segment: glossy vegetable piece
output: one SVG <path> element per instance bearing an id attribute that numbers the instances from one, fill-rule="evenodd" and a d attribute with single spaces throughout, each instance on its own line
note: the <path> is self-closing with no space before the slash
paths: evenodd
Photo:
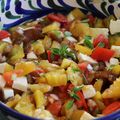
<path id="1" fill-rule="evenodd" d="M 67 83 L 67 75 L 65 74 L 65 70 L 63 69 L 60 70 L 52 71 L 45 74 L 46 79 L 48 84 L 55 87 L 56 86 L 66 85 Z"/>
<path id="2" fill-rule="evenodd" d="M 26 75 L 36 70 L 36 66 L 34 62 L 30 61 L 32 62 L 20 62 L 15 65 L 15 70 L 23 70 L 23 72 L 22 76 Z"/>
<path id="3" fill-rule="evenodd" d="M 115 98 L 119 99 L 120 97 L 120 91 L 119 93 L 120 89 L 120 86 L 119 88 L 120 84 L 120 78 L 118 78 L 117 80 L 116 78 L 116 82 L 115 80 L 111 86 L 110 84 L 110 87 L 103 92 L 102 97 L 106 99 L 107 98 Z"/>
<path id="4" fill-rule="evenodd" d="M 6 47 L 7 47 L 8 43 L 4 42 L 0 42 L 0 53 L 3 53 L 4 52 Z"/>
<path id="5" fill-rule="evenodd" d="M 31 103 L 30 96 L 26 94 L 23 94 L 22 97 L 15 107 L 15 111 L 16 110 L 21 113 L 29 116 L 33 116 L 33 113 L 35 109 L 34 104 Z"/>
<path id="6" fill-rule="evenodd" d="M 5 38 L 10 37 L 10 33 L 4 30 L 0 30 L 0 40 L 4 39 Z"/>
<path id="7" fill-rule="evenodd" d="M 14 64 L 19 61 L 25 56 L 24 53 L 23 48 L 19 45 L 14 45 L 12 50 L 10 54 L 10 60 L 9 58 L 10 63 Z"/>
<path id="8" fill-rule="evenodd" d="M 113 56 L 115 52 L 112 50 L 111 50 L 104 48 L 96 47 L 91 56 L 92 58 L 98 61 L 109 61 L 112 56 Z M 102 53 L 102 54 L 101 55 L 101 53 Z"/>
<path id="9" fill-rule="evenodd" d="M 34 52 L 38 55 L 42 54 L 46 51 L 45 50 L 44 46 L 41 40 L 39 40 L 35 41 L 32 45 L 32 48 Z"/>
<path id="10" fill-rule="evenodd" d="M 96 91 L 101 91 L 103 83 L 103 80 L 99 80 L 99 79 L 94 83 L 94 87 Z"/>
<path id="11" fill-rule="evenodd" d="M 105 48 L 109 48 L 110 44 L 109 46 L 109 42 L 108 38 L 107 38 L 102 34 L 101 34 L 96 38 L 94 39 L 93 44 L 95 48 L 97 46 L 101 43 L 103 43 L 105 47 Z"/>
<path id="12" fill-rule="evenodd" d="M 61 110 L 62 105 L 60 101 L 56 101 L 53 103 L 48 105 L 47 110 L 51 112 L 53 115 L 58 116 Z"/>
<path id="13" fill-rule="evenodd" d="M 35 105 L 36 103 L 36 108 L 42 108 L 40 107 L 44 106 L 45 102 L 45 98 L 43 93 L 39 90 L 37 90 L 35 91 L 33 97 L 34 95 Z"/>
<path id="14" fill-rule="evenodd" d="M 109 105 L 103 110 L 102 114 L 107 115 L 112 113 L 115 112 L 115 111 L 120 109 L 120 101 L 116 101 L 114 102 Z"/>
<path id="15" fill-rule="evenodd" d="M 112 71 L 114 74 L 118 74 L 119 76 L 120 72 L 120 65 L 116 65 L 112 67 Z"/>

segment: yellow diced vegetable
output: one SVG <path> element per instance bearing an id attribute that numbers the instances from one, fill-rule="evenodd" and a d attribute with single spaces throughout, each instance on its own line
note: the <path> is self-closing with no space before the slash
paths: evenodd
<path id="1" fill-rule="evenodd" d="M 23 76 L 28 74 L 34 71 L 35 69 L 36 71 L 36 66 L 34 62 L 30 61 L 32 62 L 21 62 L 16 64 L 15 66 L 15 70 L 21 70 L 22 68 L 23 71 L 23 75 L 22 73 Z"/>
<path id="2" fill-rule="evenodd" d="M 94 27 L 97 28 L 104 28 L 103 20 L 102 19 L 98 19 L 97 17 Z"/>
<path id="3" fill-rule="evenodd" d="M 120 65 L 116 65 L 112 67 L 112 72 L 115 74 L 120 74 Z"/>
<path id="4" fill-rule="evenodd" d="M 39 76 L 41 77 L 37 77 L 38 84 L 39 83 L 47 83 L 47 81 L 44 75 Z"/>
<path id="5" fill-rule="evenodd" d="M 32 48 L 34 52 L 38 55 L 43 54 L 45 51 L 44 46 L 42 42 L 42 40 L 38 40 L 32 44 Z"/>
<path id="6" fill-rule="evenodd" d="M 115 98 L 119 99 L 120 97 L 120 78 L 118 78 L 117 80 L 116 78 L 116 82 L 115 80 L 112 85 L 107 89 L 103 92 L 102 97 L 106 99 L 106 98 L 110 98 L 117 99 Z"/>
<path id="7" fill-rule="evenodd" d="M 8 101 L 6 104 L 7 106 L 12 108 L 20 101 L 21 97 L 20 95 L 16 94 L 14 98 L 13 99 L 13 100 Z"/>
<path id="8" fill-rule="evenodd" d="M 96 91 L 101 91 L 103 83 L 103 80 L 99 79 L 95 82 L 94 87 Z"/>
<path id="9" fill-rule="evenodd" d="M 51 71 L 56 70 L 60 68 L 61 67 L 55 64 L 49 63 L 49 61 L 47 60 L 41 60 L 39 64 L 40 67 L 46 71 Z"/>
<path id="10" fill-rule="evenodd" d="M 61 46 L 59 42 L 55 41 L 53 41 L 51 48 L 60 48 Z"/>
<path id="11" fill-rule="evenodd" d="M 118 35 L 113 35 L 109 37 L 109 38 L 111 45 L 120 46 L 120 36 Z"/>
<path id="12" fill-rule="evenodd" d="M 42 33 L 46 33 L 50 32 L 54 30 L 59 30 L 60 28 L 60 23 L 56 22 L 53 23 L 47 26 L 42 29 Z"/>
<path id="13" fill-rule="evenodd" d="M 34 104 L 32 104 L 30 100 L 30 96 L 26 94 L 24 94 L 21 99 L 17 104 L 15 107 L 15 111 L 16 110 L 21 113 L 29 116 L 33 116 L 33 113 L 35 109 Z"/>
<path id="14" fill-rule="evenodd" d="M 29 84 L 29 89 L 33 92 L 37 90 L 39 90 L 44 93 L 48 92 L 52 90 L 52 87 L 49 85 L 40 83 L 38 84 Z"/>
<path id="15" fill-rule="evenodd" d="M 93 98 L 96 100 L 102 100 L 102 94 L 98 91 L 97 91 L 95 96 Z"/>
<path id="16" fill-rule="evenodd" d="M 79 37 L 79 36 L 84 38 L 86 36 L 90 36 L 91 35 L 91 31 L 89 26 L 87 24 L 83 23 L 82 23 L 78 20 L 77 20 L 73 22 L 70 27 L 70 31 L 74 37 Z"/>
<path id="17" fill-rule="evenodd" d="M 80 45 L 76 44 L 75 47 L 75 49 L 79 52 L 87 55 L 91 55 L 92 54 L 92 50 L 85 46 Z"/>
<path id="18" fill-rule="evenodd" d="M 73 61 L 68 59 L 64 58 L 61 65 L 62 66 L 60 67 L 65 69 L 70 66 Z"/>
<path id="19" fill-rule="evenodd" d="M 34 97 L 36 105 L 36 108 L 40 108 L 40 107 L 44 106 L 45 102 L 45 98 L 43 93 L 39 90 L 36 90 L 34 93 Z"/>
<path id="20" fill-rule="evenodd" d="M 4 72 L 9 72 L 13 70 L 13 66 L 7 63 L 6 63 Z"/>
<path id="21" fill-rule="evenodd" d="M 47 83 L 52 86 L 57 86 L 66 85 L 67 83 L 67 77 L 65 73 L 65 70 L 63 69 L 60 70 L 52 71 L 45 74 L 46 80 L 47 78 Z"/>
<path id="22" fill-rule="evenodd" d="M 42 42 L 44 46 L 45 50 L 47 50 L 51 47 L 52 43 L 52 41 L 50 37 L 46 36 L 45 37 Z"/>
<path id="23" fill-rule="evenodd" d="M 86 18 L 86 15 L 81 11 L 79 11 L 81 10 L 77 8 L 75 9 L 69 13 L 72 14 L 75 18 L 76 19 L 82 19 Z"/>

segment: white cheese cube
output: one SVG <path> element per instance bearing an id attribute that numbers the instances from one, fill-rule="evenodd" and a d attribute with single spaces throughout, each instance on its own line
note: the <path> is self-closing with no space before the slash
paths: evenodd
<path id="1" fill-rule="evenodd" d="M 111 50 L 114 50 L 115 51 L 115 55 L 113 56 L 117 57 L 120 57 L 120 46 L 118 46 L 112 45 Z"/>
<path id="2" fill-rule="evenodd" d="M 4 99 L 7 99 L 14 96 L 14 92 L 13 89 L 9 88 L 4 88 L 2 89 L 3 93 Z"/>
<path id="3" fill-rule="evenodd" d="M 70 36 L 66 37 L 67 40 L 71 42 L 77 42 L 77 41 L 74 37 Z"/>
<path id="4" fill-rule="evenodd" d="M 4 73 L 5 67 L 6 67 L 6 63 L 0 63 L 0 73 Z"/>
<path id="5" fill-rule="evenodd" d="M 27 54 L 27 59 L 37 59 L 37 58 L 36 54 L 32 51 Z"/>
<path id="6" fill-rule="evenodd" d="M 111 20 L 110 23 L 110 30 L 111 34 L 119 33 L 120 31 L 120 20 L 115 20 L 117 21 Z"/>
<path id="7" fill-rule="evenodd" d="M 95 88 L 91 85 L 85 85 L 82 89 L 83 94 L 85 99 L 86 99 L 94 97 L 96 93 Z"/>
<path id="8" fill-rule="evenodd" d="M 6 82 L 2 76 L 0 74 L 0 88 L 4 88 L 5 86 Z"/>
<path id="9" fill-rule="evenodd" d="M 96 118 L 94 117 L 87 112 L 84 112 L 81 117 L 80 120 L 92 120 Z"/>
<path id="10" fill-rule="evenodd" d="M 119 64 L 119 60 L 115 58 L 111 58 L 110 61 L 110 65 L 118 65 Z"/>
<path id="11" fill-rule="evenodd" d="M 13 82 L 12 88 L 23 91 L 27 91 L 28 85 L 27 78 L 25 77 L 17 77 Z"/>
<path id="12" fill-rule="evenodd" d="M 89 62 L 93 64 L 97 63 L 97 61 L 96 61 L 90 57 L 81 53 L 79 53 L 78 56 L 78 58 L 80 62 L 85 61 Z"/>
<path id="13" fill-rule="evenodd" d="M 10 38 L 11 37 L 8 37 L 3 39 L 1 40 L 3 41 L 11 44 L 12 42 Z"/>

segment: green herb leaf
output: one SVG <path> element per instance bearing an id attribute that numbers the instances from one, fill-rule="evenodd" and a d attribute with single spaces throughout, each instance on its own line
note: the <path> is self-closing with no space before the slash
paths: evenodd
<path id="1" fill-rule="evenodd" d="M 70 97 L 71 97 L 77 100 L 80 100 L 79 96 L 75 93 L 71 91 L 72 92 L 69 92 Z"/>
<path id="2" fill-rule="evenodd" d="M 103 48 L 105 47 L 105 43 L 101 42 L 96 46 Z"/>
<path id="3" fill-rule="evenodd" d="M 84 86 L 84 84 L 82 84 L 82 85 L 74 87 L 73 90 L 75 92 L 80 91 Z"/>
<path id="4" fill-rule="evenodd" d="M 81 69 L 72 67 L 72 71 L 75 73 L 76 72 L 80 72 L 80 70 Z"/>
<path id="5" fill-rule="evenodd" d="M 73 104 L 74 104 L 74 100 L 71 100 L 67 102 L 66 107 L 68 109 L 72 108 Z"/>
<path id="6" fill-rule="evenodd" d="M 85 44 L 88 48 L 93 49 L 94 47 L 91 41 L 91 36 L 85 36 L 84 41 L 84 46 Z"/>

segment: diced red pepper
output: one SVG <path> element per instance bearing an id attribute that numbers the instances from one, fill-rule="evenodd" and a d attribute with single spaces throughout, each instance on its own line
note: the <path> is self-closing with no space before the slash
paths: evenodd
<path id="1" fill-rule="evenodd" d="M 82 62 L 84 63 L 79 63 L 78 66 L 82 72 L 85 72 L 87 70 L 88 62 Z"/>
<path id="2" fill-rule="evenodd" d="M 58 22 L 62 23 L 66 23 L 67 21 L 66 17 L 64 15 L 60 14 L 48 14 L 47 17 L 49 20 Z"/>
<path id="3" fill-rule="evenodd" d="M 96 47 L 91 56 L 92 58 L 98 61 L 109 61 L 112 56 L 114 55 L 115 51 L 105 48 Z"/>
<path id="4" fill-rule="evenodd" d="M 88 107 L 84 97 L 81 91 L 77 91 L 79 92 L 76 92 L 77 96 L 81 99 L 80 100 L 76 100 L 75 104 L 76 104 L 78 108 L 81 107 L 82 107 L 87 111 L 88 111 Z"/>
<path id="5" fill-rule="evenodd" d="M 90 14 L 91 15 L 87 15 L 87 17 L 89 20 L 89 24 L 93 25 L 95 21 L 95 17 L 94 16 Z"/>
<path id="6" fill-rule="evenodd" d="M 115 101 L 117 102 L 114 102 L 109 105 L 104 109 L 102 113 L 105 115 L 111 114 L 113 112 L 120 109 L 120 101 Z"/>
<path id="7" fill-rule="evenodd" d="M 5 38 L 10 37 L 10 33 L 4 30 L 0 30 L 0 40 L 4 39 Z"/>
<path id="8" fill-rule="evenodd" d="M 55 101 L 55 102 L 49 105 L 48 104 L 47 110 L 51 112 L 53 115 L 58 116 L 61 110 L 62 105 L 61 102 L 62 101 Z"/>
<path id="9" fill-rule="evenodd" d="M 49 63 L 50 62 L 52 62 L 51 57 L 52 53 L 51 50 L 47 50 L 47 55 Z"/>
<path id="10" fill-rule="evenodd" d="M 105 48 L 109 48 L 109 42 L 108 38 L 107 38 L 102 34 L 101 34 L 96 38 L 94 39 L 93 43 L 94 47 L 98 46 L 99 43 L 104 43 L 105 44 Z"/>

